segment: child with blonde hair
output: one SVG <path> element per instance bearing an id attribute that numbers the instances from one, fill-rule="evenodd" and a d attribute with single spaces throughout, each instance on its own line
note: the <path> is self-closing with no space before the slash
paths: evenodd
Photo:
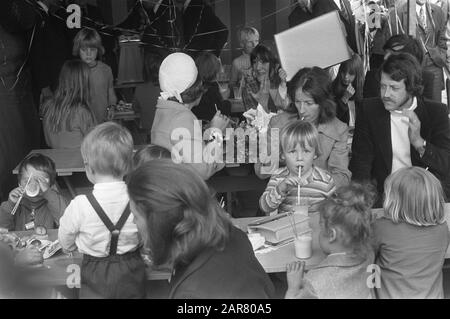
<path id="1" fill-rule="evenodd" d="M 259 201 L 261 209 L 267 214 L 274 212 L 276 209 L 280 213 L 292 211 L 297 202 L 297 196 L 298 184 L 301 188 L 300 202 L 307 202 L 310 211 L 315 211 L 318 203 L 329 196 L 334 193 L 336 187 L 333 179 L 330 173 L 314 165 L 313 160 L 320 155 L 318 132 L 314 125 L 308 122 L 299 120 L 291 123 L 284 127 L 281 133 L 280 141 L 282 154 L 281 159 L 285 161 L 287 166 L 277 169 L 271 177 L 264 192 Z M 301 177 L 299 177 L 299 170 L 301 170 Z"/>
<path id="2" fill-rule="evenodd" d="M 399 170 L 389 176 L 385 182 L 384 217 L 377 220 L 374 226 L 376 257 L 376 263 L 380 267 L 381 275 L 380 288 L 375 290 L 377 298 L 444 298 L 442 268 L 450 238 L 449 231 L 444 215 L 444 200 L 442 187 L 438 179 L 431 172 L 419 167 L 408 167 Z"/>
<path id="3" fill-rule="evenodd" d="M 81 146 L 81 153 L 85 165 L 87 178 L 95 185 L 91 194 L 76 196 L 70 203 L 61 219 L 58 237 L 62 248 L 66 251 L 72 251 L 77 249 L 84 254 L 81 269 L 81 283 L 80 298 L 143 298 L 145 294 L 145 265 L 140 254 L 140 242 L 137 227 L 130 212 L 128 190 L 123 178 L 130 171 L 132 163 L 133 141 L 130 133 L 120 125 L 112 122 L 106 122 L 95 127 L 85 138 Z"/>
<path id="4" fill-rule="evenodd" d="M 233 60 L 232 65 L 230 79 L 230 85 L 233 87 L 239 87 L 242 77 L 246 74 L 251 73 L 251 67 L 250 54 L 255 47 L 259 44 L 260 35 L 257 29 L 253 27 L 246 26 L 239 30 L 237 34 L 239 41 L 241 47 L 243 51 L 241 56 L 238 57 Z"/>
<path id="5" fill-rule="evenodd" d="M 100 35 L 95 29 L 84 28 L 79 31 L 74 39 L 73 49 L 72 54 L 79 57 L 83 61 L 88 64 L 90 71 L 90 106 L 95 115 L 97 122 L 100 123 L 104 122 L 107 118 L 107 109 L 108 107 L 117 103 L 117 97 L 116 97 L 113 85 L 113 76 L 111 68 L 100 60 L 105 52 Z"/>
<path id="6" fill-rule="evenodd" d="M 367 283 L 368 277 L 372 273 L 367 271 L 367 267 L 373 263 L 374 255 L 370 245 L 372 216 L 371 207 L 374 201 L 374 192 L 359 184 L 354 183 L 338 188 L 335 196 L 322 202 L 319 207 L 320 215 L 320 226 L 319 243 L 322 250 L 327 256 L 321 263 L 312 269 L 303 277 L 305 262 L 295 262 L 287 265 L 287 279 L 288 287 L 285 298 L 308 298 L 341 299 L 372 298 L 372 293 Z"/>

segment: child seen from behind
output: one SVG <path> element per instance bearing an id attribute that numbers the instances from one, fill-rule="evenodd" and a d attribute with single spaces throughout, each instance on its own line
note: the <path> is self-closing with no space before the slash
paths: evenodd
<path id="1" fill-rule="evenodd" d="M 365 186 L 353 183 L 339 188 L 334 197 L 324 201 L 319 205 L 320 217 L 320 224 L 319 245 L 327 257 L 303 277 L 305 262 L 295 262 L 287 265 L 287 276 L 288 288 L 286 294 L 286 298 L 352 299 L 357 298 L 372 298 L 372 293 L 367 283 L 368 277 L 372 273 L 367 271 L 369 265 L 373 263 L 374 257 L 370 244 L 372 219 L 371 206 L 374 201 L 374 192 L 369 191 Z"/>
<path id="2" fill-rule="evenodd" d="M 450 238 L 449 231 L 444 215 L 444 200 L 442 187 L 438 179 L 431 172 L 419 167 L 408 167 L 399 170 L 389 176 L 385 182 L 384 217 L 377 220 L 374 226 L 376 257 L 376 263 L 380 267 L 381 275 L 380 288 L 375 290 L 378 298 L 444 298 L 442 269 Z"/>
<path id="3" fill-rule="evenodd" d="M 91 194 L 76 196 L 67 208 L 62 218 L 58 235 L 62 248 L 67 251 L 73 251 L 77 249 L 84 254 L 81 269 L 81 283 L 80 298 L 143 298 L 145 294 L 145 266 L 139 251 L 140 242 L 136 225 L 130 212 L 127 188 L 123 178 L 130 170 L 132 163 L 133 141 L 130 133 L 120 125 L 112 122 L 106 122 L 94 128 L 84 139 L 81 148 L 81 152 L 85 166 L 88 179 L 95 185 Z"/>

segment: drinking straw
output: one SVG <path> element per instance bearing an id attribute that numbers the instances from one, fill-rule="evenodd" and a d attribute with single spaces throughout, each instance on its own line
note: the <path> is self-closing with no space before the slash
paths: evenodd
<path id="1" fill-rule="evenodd" d="M 26 188 L 28 185 L 30 181 L 33 174 L 30 174 L 30 175 L 25 185 L 23 192 L 22 191 L 21 195 L 15 205 L 12 211 L 11 212 L 12 215 L 16 215 L 15 214 L 22 199 L 25 192 L 26 192 Z"/>
<path id="2" fill-rule="evenodd" d="M 294 233 L 295 238 L 298 238 L 298 236 L 295 224 L 295 220 L 293 212 L 289 212 L 291 213 L 288 213 L 288 216 L 290 224 L 293 230 L 293 235 Z"/>
<path id="3" fill-rule="evenodd" d="M 300 205 L 300 184 L 299 182 L 297 189 L 297 205 Z M 298 177 L 300 180 L 301 176 L 301 166 L 299 166 Z"/>
<path id="4" fill-rule="evenodd" d="M 216 104 L 214 104 L 215 106 L 216 112 L 218 112 L 218 109 Z"/>

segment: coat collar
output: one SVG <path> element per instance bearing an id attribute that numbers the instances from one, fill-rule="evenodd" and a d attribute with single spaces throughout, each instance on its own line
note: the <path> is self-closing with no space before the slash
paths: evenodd
<path id="1" fill-rule="evenodd" d="M 390 118 L 390 112 L 385 109 L 382 101 L 380 98 L 378 108 L 375 108 L 376 112 L 372 120 L 376 129 L 374 131 L 376 135 L 376 141 L 380 147 L 380 150 L 383 156 L 386 166 L 390 172 L 392 168 L 392 156 L 393 158 L 392 149 L 391 129 Z M 414 111 L 421 122 L 421 136 L 426 140 L 430 126 L 430 120 L 426 111 L 425 100 L 421 97 L 417 97 L 417 106 Z M 414 166 L 419 160 L 419 155 L 411 144 L 410 149 L 411 159 Z"/>
<path id="2" fill-rule="evenodd" d="M 318 265 L 313 269 L 316 269 L 330 267 L 353 267 L 358 266 L 366 262 L 367 258 L 362 257 L 355 254 L 330 254 Z"/>
<path id="3" fill-rule="evenodd" d="M 210 248 L 197 255 L 188 265 L 177 268 L 175 273 L 172 279 L 173 281 L 171 285 L 172 287 L 169 294 L 168 298 L 171 299 L 178 288 L 186 278 L 188 278 L 191 274 L 195 272 L 208 262 L 216 252 L 214 249 Z"/>
<path id="4" fill-rule="evenodd" d="M 318 132 L 321 133 L 326 136 L 335 140 L 338 140 L 340 135 L 338 128 L 337 122 L 338 120 L 339 119 L 335 118 L 330 121 L 325 123 L 323 123 L 318 125 Z"/>
<path id="5" fill-rule="evenodd" d="M 165 100 L 161 98 L 160 97 L 157 101 L 157 103 L 156 108 L 163 109 L 175 109 L 179 110 L 190 111 L 186 106 L 178 102 L 171 101 L 169 100 Z"/>

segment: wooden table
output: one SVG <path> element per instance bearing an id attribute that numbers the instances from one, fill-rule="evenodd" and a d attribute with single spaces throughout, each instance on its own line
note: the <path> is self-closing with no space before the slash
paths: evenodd
<path id="1" fill-rule="evenodd" d="M 77 172 L 85 172 L 85 168 L 81 154 L 80 149 L 39 149 L 33 150 L 29 153 L 40 153 L 50 158 L 54 161 L 56 170 L 58 176 L 62 176 L 73 198 L 78 194 L 72 185 L 68 177 Z M 218 192 L 229 193 L 239 191 L 245 191 L 257 189 L 264 189 L 267 183 L 267 180 L 261 180 L 253 174 L 246 176 L 233 176 L 221 175 L 213 176 L 206 182 Z M 13 169 L 13 174 L 18 174 L 18 170 L 19 164 Z M 234 169 L 238 170 L 240 168 L 227 167 L 227 170 L 232 171 Z"/>
<path id="2" fill-rule="evenodd" d="M 69 275 L 73 274 L 73 268 L 71 273 L 69 265 L 81 265 L 82 255 L 79 253 L 74 253 L 72 258 L 59 251 L 57 254 L 44 261 L 44 267 L 39 269 L 39 282 L 44 285 L 55 286 L 66 285 Z M 292 242 L 274 250 L 264 253 L 255 252 L 256 257 L 264 269 L 267 273 L 282 272 L 286 272 L 286 265 L 291 262 L 300 260 L 295 255 L 294 244 Z M 305 260 L 307 270 L 317 266 L 326 256 L 321 249 L 319 243 L 319 213 L 310 214 L 310 226 L 312 230 L 312 257 Z M 168 280 L 171 276 L 171 270 L 166 268 L 158 269 L 147 268 L 147 280 Z M 232 219 L 233 224 L 245 232 L 247 232 L 247 225 L 261 218 L 261 217 Z M 450 202 L 445 205 L 445 217 L 450 229 Z M 54 241 L 57 237 L 57 230 L 49 230 L 49 239 Z M 383 215 L 383 209 L 374 209 L 373 214 L 378 218 Z M 445 259 L 450 258 L 450 247 L 446 252 Z M 20 237 L 31 232 L 16 232 Z"/>
<path id="3" fill-rule="evenodd" d="M 48 259 L 44 260 L 43 267 L 33 269 L 37 274 L 33 277 L 35 281 L 44 286 L 64 286 L 69 282 L 79 282 L 79 266 L 81 266 L 82 258 L 82 254 L 78 252 L 74 252 L 71 256 L 60 251 Z M 170 269 L 161 268 L 157 269 L 147 268 L 147 280 L 166 280 L 170 278 L 171 274 Z M 57 239 L 57 230 L 48 230 L 49 240 L 53 241 Z M 20 237 L 33 234 L 33 231 L 24 231 L 22 232 L 14 232 Z"/>
<path id="4" fill-rule="evenodd" d="M 29 153 L 40 153 L 50 158 L 54 161 L 57 175 L 62 177 L 72 197 L 75 197 L 77 194 L 68 177 L 69 176 L 76 172 L 85 172 L 85 168 L 79 147 L 75 149 L 41 149 L 33 150 Z M 20 163 L 13 169 L 13 174 L 18 174 L 18 170 Z"/>
<path id="5" fill-rule="evenodd" d="M 294 243 L 292 242 L 274 250 L 264 253 L 255 252 L 256 257 L 267 273 L 282 272 L 286 272 L 286 266 L 288 263 L 301 260 L 295 257 L 295 252 Z M 319 213 L 315 213 L 310 215 L 309 223 L 312 230 L 312 254 L 311 258 L 305 259 L 304 258 L 306 270 L 310 269 L 318 265 L 326 256 L 321 249 L 319 243 Z M 233 219 L 233 224 L 245 232 L 247 231 L 247 225 L 252 222 L 262 218 L 260 217 L 256 218 L 252 217 L 253 218 L 245 218 Z"/>

